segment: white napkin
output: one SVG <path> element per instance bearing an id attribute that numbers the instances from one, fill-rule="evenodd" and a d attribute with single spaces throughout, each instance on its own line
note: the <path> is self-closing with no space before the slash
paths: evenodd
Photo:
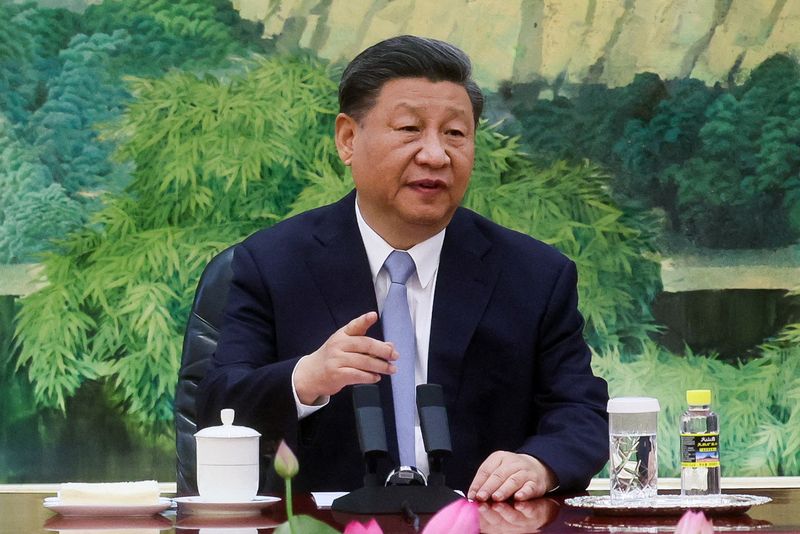
<path id="1" fill-rule="evenodd" d="M 133 506 L 159 504 L 160 489 L 156 480 L 143 481 L 103 483 L 63 483 L 58 493 L 61 504 L 72 505 L 126 505 Z"/>
<path id="2" fill-rule="evenodd" d="M 345 495 L 349 492 L 339 491 L 341 492 L 311 492 L 312 497 L 318 509 L 330 509 L 333 501 L 337 498 Z"/>

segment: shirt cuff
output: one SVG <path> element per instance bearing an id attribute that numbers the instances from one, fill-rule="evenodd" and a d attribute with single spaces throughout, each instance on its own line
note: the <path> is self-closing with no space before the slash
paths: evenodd
<path id="1" fill-rule="evenodd" d="M 298 420 L 301 420 L 317 411 L 327 405 L 330 400 L 330 396 L 324 396 L 317 399 L 314 405 L 307 405 L 302 403 L 299 399 L 295 385 L 295 373 L 297 368 L 297 364 L 292 372 L 291 381 L 292 391 L 296 407 Z"/>

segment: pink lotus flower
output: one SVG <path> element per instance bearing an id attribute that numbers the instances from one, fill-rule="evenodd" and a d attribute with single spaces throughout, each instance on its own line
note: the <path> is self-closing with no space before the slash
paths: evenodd
<path id="1" fill-rule="evenodd" d="M 477 504 L 464 499 L 460 499 L 453 502 L 436 513 L 427 524 L 421 534 L 448 534 L 452 533 L 469 534 L 478 534 L 480 530 L 480 521 L 478 508 Z"/>
<path id="2" fill-rule="evenodd" d="M 713 524 L 709 519 L 707 519 L 703 512 L 696 512 L 689 510 L 683 514 L 676 527 L 676 534 L 713 534 L 714 531 Z"/>
<path id="3" fill-rule="evenodd" d="M 343 534 L 383 534 L 383 531 L 374 518 L 365 525 L 356 521 L 352 521 L 347 524 Z"/>
<path id="4" fill-rule="evenodd" d="M 286 480 L 290 479 L 296 475 L 299 470 L 299 464 L 297 458 L 287 444 L 282 440 L 280 443 L 275 455 L 274 462 L 274 467 L 277 474 Z"/>

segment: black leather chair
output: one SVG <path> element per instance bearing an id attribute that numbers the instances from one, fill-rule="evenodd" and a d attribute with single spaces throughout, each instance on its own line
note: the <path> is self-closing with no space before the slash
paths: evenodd
<path id="1" fill-rule="evenodd" d="M 177 492 L 178 496 L 197 495 L 195 435 L 197 428 L 197 412 L 195 402 L 198 385 L 204 376 L 217 345 L 224 307 L 227 297 L 232 276 L 231 265 L 233 246 L 220 253 L 211 260 L 204 270 L 197 287 L 184 338 L 181 363 L 175 397 L 174 410 L 176 437 L 177 469 Z"/>

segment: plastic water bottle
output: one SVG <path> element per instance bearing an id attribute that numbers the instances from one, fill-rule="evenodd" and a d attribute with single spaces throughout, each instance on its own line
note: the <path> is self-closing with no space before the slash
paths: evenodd
<path id="1" fill-rule="evenodd" d="M 701 495 L 717 495 L 721 493 L 720 472 L 719 425 L 717 414 L 710 410 L 711 400 L 711 390 L 688 390 L 686 396 L 689 407 L 681 416 L 680 427 L 681 472 L 681 494 L 686 496 Z"/>

